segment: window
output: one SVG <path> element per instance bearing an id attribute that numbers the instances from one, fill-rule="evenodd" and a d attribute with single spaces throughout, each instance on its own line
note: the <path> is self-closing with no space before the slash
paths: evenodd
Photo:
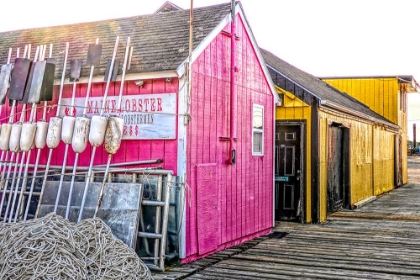
<path id="1" fill-rule="evenodd" d="M 252 117 L 253 115 L 252 123 L 253 127 L 252 128 L 252 154 L 255 155 L 263 155 L 263 150 L 264 152 L 263 146 L 264 140 L 263 129 L 264 117 L 263 119 L 264 114 L 264 110 L 263 106 L 254 104 L 253 107 L 253 112 Z"/>

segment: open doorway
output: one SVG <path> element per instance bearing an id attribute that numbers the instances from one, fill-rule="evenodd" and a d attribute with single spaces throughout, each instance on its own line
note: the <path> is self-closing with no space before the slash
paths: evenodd
<path id="1" fill-rule="evenodd" d="M 346 126 L 340 123 L 330 122 L 328 128 L 328 144 L 327 167 L 327 214 L 332 213 L 344 208 L 350 208 L 350 129 Z"/>

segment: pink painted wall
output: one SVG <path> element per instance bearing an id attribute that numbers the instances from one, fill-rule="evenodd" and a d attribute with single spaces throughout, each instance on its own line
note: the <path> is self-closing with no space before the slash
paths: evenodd
<path id="1" fill-rule="evenodd" d="M 273 132 L 274 122 L 273 115 L 274 103 L 271 91 L 241 18 L 238 15 L 237 26 L 237 34 L 240 38 L 236 42 L 236 64 L 238 71 L 235 76 L 236 94 L 236 140 L 237 161 L 236 165 L 227 165 L 229 146 L 229 141 L 222 141 L 219 137 L 229 137 L 230 38 L 222 33 L 217 36 L 193 64 L 193 70 L 191 110 L 192 120 L 188 127 L 187 154 L 187 175 L 190 192 L 187 196 L 186 245 L 186 258 L 181 261 L 185 263 L 271 231 L 273 204 Z M 252 104 L 264 105 L 264 156 L 252 156 Z M 230 25 L 223 30 L 230 33 Z"/>
<path id="2" fill-rule="evenodd" d="M 160 158 L 164 160 L 161 164 L 143 165 L 141 167 L 161 166 L 165 169 L 172 170 L 176 173 L 177 169 L 177 142 L 174 138 L 173 140 L 123 140 L 119 151 L 113 156 L 112 163 L 116 163 L 134 161 L 155 159 Z M 165 79 L 157 79 L 153 80 L 147 80 L 143 87 L 139 87 L 135 85 L 134 81 L 125 81 L 124 95 L 131 95 L 161 93 L 177 93 L 179 88 L 177 79 L 172 79 L 171 83 L 165 81 Z M 62 165 L 63 161 L 64 145 L 62 141 L 59 146 L 54 150 L 51 163 L 53 165 Z M 94 164 L 105 164 L 107 161 L 107 153 L 101 145 L 96 151 Z M 79 164 L 82 166 L 89 166 L 92 148 L 89 144 L 87 148 L 79 157 Z M 58 96 L 59 87 L 55 85 L 54 92 L 54 100 L 48 103 L 52 106 L 48 111 L 47 119 L 56 114 L 56 107 Z M 103 96 L 106 84 L 104 83 L 96 83 L 92 85 L 92 91 L 91 96 L 95 96 L 99 97 Z M 109 96 L 115 95 L 119 95 L 120 82 L 111 82 L 109 90 Z M 76 97 L 84 97 L 86 94 L 87 84 L 77 84 Z M 63 98 L 71 98 L 72 90 L 72 85 L 64 85 Z M 69 147 L 67 166 L 73 166 L 75 157 L 73 150 Z M 10 107 L 6 105 L 3 109 L 1 117 L 2 122 L 8 121 L 5 117 L 10 115 Z M 48 149 L 46 146 L 42 151 L 40 160 L 40 164 L 45 164 L 48 156 Z M 37 120 L 42 119 L 42 107 L 43 103 L 41 103 L 37 111 Z M 32 151 L 31 162 L 35 162 L 36 153 L 36 149 Z M 19 104 L 18 111 L 20 117 L 21 107 Z M 29 117 L 29 110 L 26 115 Z"/>

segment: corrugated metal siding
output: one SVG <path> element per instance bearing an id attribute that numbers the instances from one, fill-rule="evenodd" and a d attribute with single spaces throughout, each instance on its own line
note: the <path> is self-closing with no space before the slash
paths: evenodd
<path id="1" fill-rule="evenodd" d="M 188 128 L 187 153 L 187 181 L 189 186 L 187 198 L 186 245 L 186 257 L 182 262 L 188 262 L 203 256 L 199 252 L 200 241 L 203 237 L 198 235 L 197 194 L 197 183 L 196 168 L 197 164 L 216 163 L 218 175 L 214 182 L 216 186 L 208 191 L 219 190 L 220 208 L 211 211 L 219 211 L 220 216 L 219 228 L 214 229 L 215 234 L 220 234 L 218 246 L 212 251 L 216 251 L 252 238 L 271 230 L 273 218 L 273 158 L 274 102 L 268 82 L 258 61 L 250 39 L 244 27 L 241 18 L 237 22 L 237 34 L 240 39 L 236 41 L 237 50 L 236 55 L 236 60 L 238 71 L 235 76 L 236 94 L 236 138 L 235 145 L 237 153 L 237 165 L 227 165 L 229 145 L 229 141 L 222 141 L 220 137 L 229 137 L 229 100 L 230 38 L 223 34 L 219 34 L 196 60 L 192 68 L 193 77 L 191 101 L 191 115 L 192 119 Z M 252 156 L 251 138 L 252 134 L 252 104 L 259 104 L 264 106 L 264 156 Z M 230 33 L 230 27 L 226 26 L 225 31 Z"/>
<path id="2" fill-rule="evenodd" d="M 284 106 L 276 108 L 276 119 L 281 121 L 286 120 L 306 120 L 306 161 L 305 165 L 306 175 L 306 222 L 311 222 L 311 148 L 311 107 L 303 102 L 297 98 L 290 97 L 291 93 L 286 94 L 288 95 L 284 95 Z M 279 93 L 285 93 L 278 88 L 277 89 Z"/>

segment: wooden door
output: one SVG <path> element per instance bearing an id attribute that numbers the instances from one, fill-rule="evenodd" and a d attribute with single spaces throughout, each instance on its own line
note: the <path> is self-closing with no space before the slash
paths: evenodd
<path id="1" fill-rule="evenodd" d="M 217 166 L 214 162 L 209 164 L 199 164 L 196 166 L 197 170 L 197 176 L 196 180 L 197 186 L 197 222 L 198 244 L 198 249 L 200 255 L 216 250 L 220 244 L 221 235 L 220 228 L 220 205 L 219 186 L 217 178 Z"/>
<path id="2" fill-rule="evenodd" d="M 395 139 L 394 154 L 395 154 L 394 159 L 394 176 L 395 186 L 398 187 L 402 185 L 403 184 L 402 173 L 402 139 L 400 135 L 395 135 Z"/>
<path id="3" fill-rule="evenodd" d="M 331 213 L 343 208 L 347 208 L 349 205 L 349 195 L 350 191 L 349 174 L 349 129 L 337 124 L 331 124 L 328 129 L 328 138 L 327 173 L 327 213 Z"/>
<path id="4" fill-rule="evenodd" d="M 301 156 L 303 156 L 301 150 L 301 125 L 287 126 L 278 125 L 276 130 L 275 153 L 275 216 L 276 220 L 291 220 L 296 219 L 300 216 L 301 212 L 300 197 L 301 199 L 301 178 L 302 164 Z"/>

